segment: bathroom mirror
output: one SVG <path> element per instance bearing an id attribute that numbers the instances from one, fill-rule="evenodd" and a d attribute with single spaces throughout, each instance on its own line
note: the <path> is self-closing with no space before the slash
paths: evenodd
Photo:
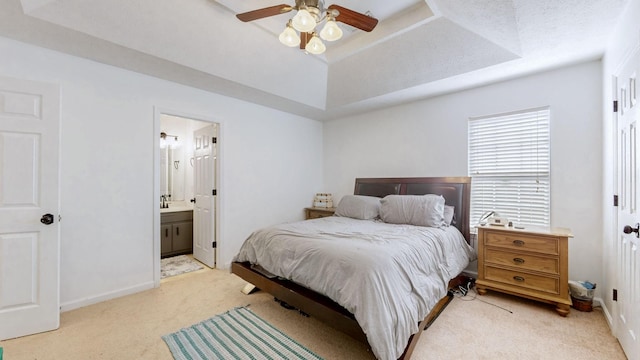
<path id="1" fill-rule="evenodd" d="M 161 195 L 165 195 L 168 201 L 180 201 L 184 200 L 184 184 L 185 170 L 184 152 L 181 147 L 175 148 L 167 146 L 160 149 L 160 185 Z"/>

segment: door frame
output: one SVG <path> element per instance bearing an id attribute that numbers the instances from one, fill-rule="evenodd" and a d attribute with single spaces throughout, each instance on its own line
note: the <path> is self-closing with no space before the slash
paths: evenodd
<path id="1" fill-rule="evenodd" d="M 215 179 L 218 191 L 217 196 L 217 210 L 215 213 L 215 234 L 218 245 L 216 253 L 216 263 L 219 264 L 219 255 L 223 230 L 221 224 L 224 200 L 224 193 L 220 190 L 224 188 L 223 177 L 219 175 L 224 167 L 223 162 L 223 141 L 219 141 L 224 138 L 224 130 L 223 121 L 213 117 L 190 113 L 190 112 L 154 106 L 153 129 L 152 137 L 153 141 L 153 191 L 152 195 L 153 199 L 153 227 L 152 231 L 153 235 L 153 249 L 152 253 L 153 259 L 153 271 L 154 287 L 159 287 L 161 278 L 160 258 L 161 250 L 161 236 L 160 227 L 161 223 L 160 212 L 160 137 L 161 127 L 160 120 L 162 115 L 168 115 L 192 120 L 218 124 L 217 160 L 216 164 Z"/>

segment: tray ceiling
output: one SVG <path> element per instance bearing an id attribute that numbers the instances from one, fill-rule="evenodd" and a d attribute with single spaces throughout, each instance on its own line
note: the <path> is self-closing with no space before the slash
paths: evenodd
<path id="1" fill-rule="evenodd" d="M 245 23 L 234 18 L 236 13 L 289 2 L 260 0 L 162 0 L 3 0 L 0 4 L 0 35 L 150 75 L 316 119 L 325 120 L 419 99 L 577 62 L 601 57 L 609 35 L 629 0 L 595 0 L 586 2 L 575 0 L 465 0 L 337 1 L 336 4 L 376 17 L 381 21 L 370 34 L 340 23 L 345 33 L 344 39 L 327 44 L 327 52 L 321 56 L 309 55 L 298 49 L 282 46 L 276 38 L 294 12 Z"/>

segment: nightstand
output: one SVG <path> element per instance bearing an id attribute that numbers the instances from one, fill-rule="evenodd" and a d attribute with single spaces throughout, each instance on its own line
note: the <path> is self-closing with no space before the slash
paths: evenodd
<path id="1" fill-rule="evenodd" d="M 334 208 L 327 208 L 307 207 L 309 208 L 305 208 L 305 219 L 313 219 L 331 216 L 333 216 L 336 209 Z"/>
<path id="2" fill-rule="evenodd" d="M 489 290 L 498 291 L 547 303 L 554 304 L 558 313 L 562 316 L 567 316 L 570 311 L 571 302 L 568 285 L 568 238 L 573 237 L 570 230 L 562 228 L 550 229 L 532 227 L 520 228 L 486 225 L 477 227 L 478 231 L 478 277 L 476 284 L 478 294 L 483 295 Z"/>

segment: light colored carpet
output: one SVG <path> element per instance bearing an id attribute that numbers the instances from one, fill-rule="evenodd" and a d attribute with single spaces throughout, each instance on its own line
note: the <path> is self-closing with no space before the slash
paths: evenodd
<path id="1" fill-rule="evenodd" d="M 284 309 L 267 294 L 260 291 L 247 296 L 240 292 L 245 282 L 226 271 L 207 269 L 163 280 L 159 288 L 62 313 L 60 330 L 1 342 L 5 357 L 12 360 L 55 359 L 75 360 L 86 359 L 143 359 L 172 360 L 171 353 L 161 337 L 235 307 L 249 305 L 253 312 L 325 359 L 374 359 L 366 346 L 312 318 L 303 317 L 296 311 Z M 568 318 L 559 317 L 551 306 L 493 292 L 471 301 L 455 298 L 435 322 L 420 339 L 412 359 L 563 359 L 571 360 L 604 359 L 626 359 L 616 340 L 612 335 L 601 310 L 597 308 L 592 312 L 580 312 L 572 310 Z M 493 305 L 488 305 L 485 301 L 508 309 L 511 313 Z"/>
<path id="2" fill-rule="evenodd" d="M 198 270 L 203 269 L 203 266 L 196 260 L 189 256 L 185 255 L 178 255 L 180 256 L 175 256 L 161 259 L 161 279 L 163 279 L 174 276 Z"/>

